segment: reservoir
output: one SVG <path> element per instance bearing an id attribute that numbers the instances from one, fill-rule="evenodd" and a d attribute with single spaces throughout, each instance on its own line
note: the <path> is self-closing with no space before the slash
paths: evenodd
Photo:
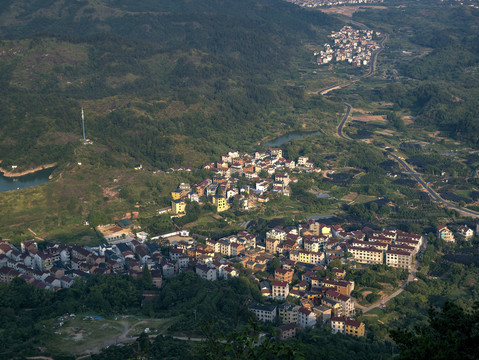
<path id="1" fill-rule="evenodd" d="M 34 173 L 25 175 L 20 177 L 12 178 L 3 176 L 3 173 L 0 173 L 0 192 L 2 192 L 24 188 L 39 185 L 48 181 L 49 181 L 49 176 L 51 175 L 55 168 L 51 168 L 47 169 L 41 170 Z"/>
<path id="2" fill-rule="evenodd" d="M 299 139 L 306 138 L 312 136 L 318 135 L 322 133 L 322 131 L 308 132 L 302 132 L 294 131 L 296 132 L 291 132 L 281 136 L 266 143 L 265 145 L 268 147 L 279 147 L 286 143 L 286 142 L 290 141 L 294 139 Z"/>

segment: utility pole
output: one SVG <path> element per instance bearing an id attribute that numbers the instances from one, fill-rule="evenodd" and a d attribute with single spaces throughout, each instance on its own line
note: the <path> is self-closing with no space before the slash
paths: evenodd
<path id="1" fill-rule="evenodd" d="M 82 124 L 83 137 L 83 141 L 87 140 L 86 139 L 85 132 L 84 115 L 84 111 L 82 106 L 81 110 Z"/>

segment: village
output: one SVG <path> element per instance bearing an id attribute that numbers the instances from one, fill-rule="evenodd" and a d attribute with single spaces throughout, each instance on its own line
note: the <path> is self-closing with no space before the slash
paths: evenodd
<path id="1" fill-rule="evenodd" d="M 218 213 L 228 210 L 233 202 L 238 202 L 243 210 L 252 210 L 261 204 L 269 201 L 269 197 L 278 194 L 290 196 L 290 184 L 298 181 L 294 174 L 303 173 L 321 172 L 321 168 L 315 167 L 314 162 L 305 156 L 300 156 L 296 161 L 285 159 L 281 148 L 269 148 L 265 151 L 258 151 L 252 154 L 231 151 L 215 163 L 205 163 L 202 168 L 211 171 L 211 177 L 193 185 L 181 183 L 171 194 L 172 198 L 171 207 L 160 209 L 159 214 L 170 214 L 176 217 L 186 216 L 186 200 L 197 202 L 201 204 L 207 202 L 213 205 Z M 240 178 L 246 180 L 247 184 L 237 185 Z M 178 171 L 186 171 L 190 169 L 169 169 L 169 172 Z"/>
<path id="2" fill-rule="evenodd" d="M 0 282 L 7 283 L 18 277 L 40 288 L 55 291 L 70 287 L 77 281 L 96 275 L 113 275 L 126 274 L 140 280 L 146 270 L 150 272 L 153 284 L 159 291 L 145 291 L 143 295 L 144 301 L 158 296 L 164 280 L 186 271 L 193 271 L 201 278 L 210 281 L 225 280 L 242 275 L 256 281 L 264 299 L 264 303 L 250 303 L 249 308 L 259 321 L 278 321 L 282 324 L 279 328 L 282 340 L 294 336 L 298 330 L 321 325 L 331 326 L 332 331 L 357 336 L 364 336 L 366 329 L 363 323 L 356 320 L 356 301 L 351 295 L 355 287 L 354 281 L 348 280 L 348 273 L 342 268 L 346 263 L 357 269 L 378 263 L 410 272 L 417 263 L 416 255 L 425 246 L 423 236 L 396 230 L 374 230 L 366 227 L 360 230 L 347 232 L 339 225 L 326 225 L 310 219 L 309 222 L 290 227 L 276 227 L 269 230 L 263 240 L 245 231 L 216 240 L 210 239 L 197 239 L 182 231 L 152 238 L 143 232 L 137 233 L 135 238 L 96 247 L 71 246 L 62 244 L 49 243 L 40 251 L 36 240 L 23 241 L 20 249 L 5 241 L 0 241 Z M 455 242 L 454 234 L 445 226 L 438 226 L 437 235 L 448 242 Z M 474 231 L 466 226 L 461 226 L 457 235 L 467 241 L 474 235 Z M 124 220 L 115 226 L 130 226 Z M 324 276 L 327 269 L 329 276 Z"/>
<path id="3" fill-rule="evenodd" d="M 291 2 L 299 6 L 309 8 L 324 7 L 329 6 L 352 5 L 368 4 L 381 3 L 384 1 L 382 0 L 288 0 Z"/>
<path id="4" fill-rule="evenodd" d="M 158 296 L 164 280 L 186 271 L 193 271 L 201 278 L 210 281 L 225 280 L 244 275 L 257 282 L 264 303 L 250 303 L 249 308 L 259 321 L 282 323 L 279 328 L 281 340 L 294 336 L 298 330 L 323 325 L 331 327 L 332 331 L 357 336 L 365 336 L 365 324 L 355 319 L 357 301 L 351 295 L 355 288 L 355 282 L 350 280 L 344 266 L 360 269 L 379 264 L 411 272 L 417 264 L 416 255 L 425 248 L 424 236 L 393 229 L 374 230 L 368 227 L 346 232 L 340 224 L 327 225 L 312 219 L 287 227 L 278 226 L 268 229 L 263 238 L 244 231 L 217 239 L 190 235 L 188 231 L 179 229 L 171 233 L 152 236 L 142 230 L 133 218 L 119 220 L 113 224 L 99 225 L 96 229 L 105 242 L 96 247 L 75 246 L 53 243 L 42 244 L 41 250 L 35 240 L 23 241 L 19 249 L 8 241 L 0 241 L 0 282 L 7 283 L 18 277 L 37 287 L 55 291 L 72 286 L 77 279 L 84 279 L 96 275 L 114 275 L 125 274 L 140 280 L 146 270 L 150 272 L 153 284 L 159 291 L 144 291 L 144 301 Z M 232 202 L 237 201 L 244 212 L 259 205 L 277 194 L 290 195 L 289 184 L 297 180 L 292 174 L 302 172 L 321 172 L 308 157 L 300 157 L 296 161 L 284 159 L 281 148 L 270 148 L 266 151 L 249 154 L 234 151 L 224 155 L 216 164 L 208 163 L 202 166 L 211 172 L 212 177 L 192 185 L 181 183 L 172 193 L 171 207 L 159 209 L 158 214 L 169 214 L 172 218 L 186 216 L 187 201 L 212 204 L 217 213 L 228 210 Z M 437 237 L 452 245 L 456 240 L 454 233 L 446 226 L 437 226 Z M 455 236 L 468 242 L 474 235 L 474 231 L 465 225 L 458 228 Z M 237 185 L 240 178 L 248 179 L 248 185 Z"/>
<path id="5" fill-rule="evenodd" d="M 334 60 L 337 62 L 348 61 L 351 65 L 356 67 L 369 66 L 370 61 L 373 54 L 379 47 L 378 43 L 373 38 L 373 36 L 380 36 L 381 34 L 372 30 L 360 30 L 354 29 L 350 26 L 345 26 L 338 32 L 332 31 L 332 33 L 328 36 L 335 41 L 332 47 L 329 43 L 324 44 L 324 50 L 315 51 L 313 56 L 317 56 L 317 61 L 318 65 L 327 64 Z"/>

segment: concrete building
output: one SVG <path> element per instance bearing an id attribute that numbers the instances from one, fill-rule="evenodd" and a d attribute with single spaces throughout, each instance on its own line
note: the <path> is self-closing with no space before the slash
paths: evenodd
<path id="1" fill-rule="evenodd" d="M 276 281 L 272 282 L 272 298 L 278 300 L 285 300 L 289 294 L 289 285 L 285 282 Z"/>
<path id="2" fill-rule="evenodd" d="M 259 321 L 267 322 L 271 322 L 275 320 L 277 312 L 277 310 L 276 306 L 272 305 L 266 305 L 252 304 L 254 305 L 250 305 L 249 310 L 250 311 L 254 313 L 256 317 Z"/>

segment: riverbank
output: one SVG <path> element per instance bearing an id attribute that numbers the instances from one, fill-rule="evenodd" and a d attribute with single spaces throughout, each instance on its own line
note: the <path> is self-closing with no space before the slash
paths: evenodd
<path id="1" fill-rule="evenodd" d="M 57 166 L 57 162 L 49 164 L 46 164 L 30 169 L 20 172 L 18 172 L 8 171 L 0 167 L 0 171 L 4 177 L 11 178 L 19 177 L 34 173 L 43 170 L 52 168 L 56 166 Z"/>

